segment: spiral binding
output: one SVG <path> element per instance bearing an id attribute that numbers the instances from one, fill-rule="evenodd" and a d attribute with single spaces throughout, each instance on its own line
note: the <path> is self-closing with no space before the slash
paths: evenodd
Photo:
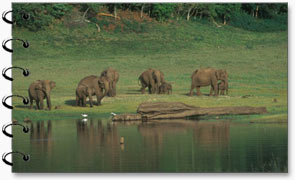
<path id="1" fill-rule="evenodd" d="M 10 154 L 19 154 L 23 156 L 23 160 L 25 161 L 29 161 L 30 159 L 30 155 L 26 155 L 23 153 L 16 151 L 11 151 L 13 152 L 5 153 L 2 155 L 2 161 L 6 164 L 12 166 L 13 166 L 13 163 L 6 160 L 6 157 Z"/>
<path id="2" fill-rule="evenodd" d="M 3 21 L 9 24 L 13 24 L 14 22 L 7 19 L 6 16 L 7 14 L 12 12 L 14 10 L 11 10 L 6 12 L 5 10 L 2 14 L 2 17 Z M 24 20 L 28 20 L 30 17 L 30 15 L 24 12 L 22 13 L 22 17 Z"/>
<path id="3" fill-rule="evenodd" d="M 23 43 L 23 47 L 26 48 L 30 47 L 29 46 L 29 42 L 27 40 L 17 39 L 10 39 L 6 40 L 5 42 L 5 39 L 2 43 L 2 45 L 3 49 L 11 53 L 13 53 L 13 50 L 8 48 L 7 46 L 6 48 L 6 43 L 13 40 L 17 41 L 21 41 Z"/>
<path id="4" fill-rule="evenodd" d="M 23 153 L 17 151 L 13 151 L 8 153 L 3 153 L 2 157 L 2 161 L 6 164 L 13 167 L 13 163 L 6 160 L 6 157 L 11 154 L 19 154 L 23 156 L 23 160 L 25 161 L 29 161 L 30 159 L 30 155 L 26 155 Z M 13 40 L 22 42 L 24 48 L 28 48 L 30 45 L 28 41 L 27 40 L 17 39 L 10 39 L 2 41 L 2 48 L 8 52 L 13 53 L 13 50 L 5 46 L 8 42 Z M 13 82 L 13 78 L 6 75 L 7 70 L 15 68 L 15 69 L 19 69 L 23 70 L 23 74 L 26 78 L 30 74 L 28 69 L 24 69 L 20 67 L 14 67 L 4 68 L 2 71 L 2 76 L 6 79 Z M 6 128 L 10 126 L 19 126 L 23 127 L 23 132 L 28 134 L 29 130 L 28 126 L 24 126 L 20 124 L 16 123 L 12 123 L 2 127 L 2 133 L 7 136 L 13 138 L 13 135 L 7 132 Z M 29 98 L 18 95 L 12 95 L 5 97 L 6 96 L 3 97 L 2 102 L 3 106 L 4 106 L 9 109 L 13 109 L 13 106 L 7 104 L 6 101 L 7 99 L 15 96 L 16 97 L 22 98 L 24 104 L 28 104 L 29 102 Z M 13 24 L 14 22 L 12 21 L 7 19 L 6 16 L 7 14 L 12 12 L 12 10 L 6 12 L 4 11 L 2 14 L 2 20 L 7 23 L 9 24 Z M 22 13 L 22 18 L 27 21 L 30 17 L 30 15 L 26 13 Z"/>
<path id="5" fill-rule="evenodd" d="M 6 133 L 6 128 L 13 125 L 16 126 L 16 125 L 19 126 L 23 127 L 23 131 L 24 133 L 28 133 L 29 131 L 29 130 L 28 126 L 24 126 L 21 124 L 15 123 L 11 123 L 13 124 L 9 124 L 5 126 L 5 124 L 2 128 L 2 130 L 3 134 L 9 137 L 13 138 L 13 135 L 8 133 L 7 131 Z"/>
<path id="6" fill-rule="evenodd" d="M 10 67 L 6 69 L 5 67 L 2 71 L 2 76 L 6 79 L 10 81 L 13 81 L 13 78 L 6 75 L 7 70 L 12 69 L 12 68 L 19 69 L 23 70 L 23 74 L 26 78 L 27 75 L 28 77 L 30 73 L 28 69 L 22 69 L 24 68 L 13 66 L 15 67 Z"/>

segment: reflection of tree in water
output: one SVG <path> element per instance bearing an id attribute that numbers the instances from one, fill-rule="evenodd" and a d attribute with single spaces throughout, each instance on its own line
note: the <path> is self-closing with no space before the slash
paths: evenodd
<path id="1" fill-rule="evenodd" d="M 76 122 L 77 128 L 77 138 L 78 142 L 79 158 L 79 163 L 91 163 L 95 166 L 101 165 L 102 166 L 109 167 L 113 170 L 119 170 L 119 162 L 118 164 L 120 153 L 120 146 L 118 133 L 117 128 L 114 124 L 109 123 L 104 127 L 101 120 L 95 121 L 90 119 L 87 123 L 79 121 Z M 98 122 L 96 123 L 93 122 Z"/>
<path id="2" fill-rule="evenodd" d="M 39 121 L 32 123 L 31 122 L 30 133 L 30 142 L 33 149 L 37 149 L 39 153 L 44 153 L 50 158 L 52 154 L 53 148 L 52 132 L 52 128 L 51 121 L 49 120 L 47 121 Z"/>

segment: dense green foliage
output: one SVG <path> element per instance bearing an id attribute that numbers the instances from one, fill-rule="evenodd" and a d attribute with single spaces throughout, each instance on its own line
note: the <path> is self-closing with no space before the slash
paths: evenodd
<path id="1" fill-rule="evenodd" d="M 103 22 L 97 19 L 97 14 L 101 12 L 105 12 L 113 14 L 116 16 L 118 11 L 127 11 L 140 12 L 142 18 L 143 14 L 147 14 L 149 17 L 161 22 L 169 20 L 178 20 L 182 19 L 191 20 L 204 19 L 215 24 L 220 23 L 224 25 L 229 24 L 237 27 L 255 31 L 266 31 L 287 30 L 287 3 L 268 3 L 264 4 L 260 3 L 249 3 L 245 4 L 235 3 L 236 4 L 229 3 L 225 4 L 219 3 L 212 3 L 208 4 L 200 3 L 184 3 L 180 4 L 174 3 L 162 3 L 146 4 L 142 3 L 106 4 L 91 3 L 79 4 L 35 4 L 19 3 L 17 4 L 13 4 L 13 18 L 18 26 L 27 28 L 32 31 L 43 30 L 48 26 L 56 24 L 56 20 L 60 20 L 69 27 L 80 25 L 81 26 L 85 25 L 85 22 L 92 22 L 101 25 L 109 24 L 109 22 Z M 23 20 L 22 15 L 24 12 L 30 14 L 30 20 Z M 70 18 L 72 22 L 68 22 Z"/>

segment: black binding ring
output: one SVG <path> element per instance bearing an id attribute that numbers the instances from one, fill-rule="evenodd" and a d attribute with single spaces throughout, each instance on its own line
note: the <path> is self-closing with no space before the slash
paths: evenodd
<path id="1" fill-rule="evenodd" d="M 3 134 L 9 137 L 13 138 L 13 134 L 8 134 L 10 133 L 6 132 L 6 128 L 9 126 L 17 126 L 15 125 L 23 127 L 23 131 L 24 133 L 28 133 L 29 131 L 29 130 L 28 126 L 24 126 L 21 124 L 11 123 L 13 124 L 9 124 L 5 126 L 5 124 L 2 128 L 2 130 Z"/>
<path id="2" fill-rule="evenodd" d="M 17 40 L 23 42 L 23 46 L 24 48 L 28 48 L 29 47 L 29 43 L 26 39 L 25 41 L 21 39 L 9 39 L 7 40 L 5 42 L 5 39 L 2 43 L 2 45 L 3 49 L 9 52 L 13 53 L 13 49 L 10 49 L 6 47 L 6 43 L 12 40 Z"/>
<path id="3" fill-rule="evenodd" d="M 6 164 L 12 166 L 13 166 L 13 163 L 6 160 L 7 155 L 17 153 L 17 154 L 21 154 L 23 156 L 23 160 L 25 161 L 29 161 L 30 160 L 30 156 L 28 155 L 26 155 L 22 153 L 17 151 L 12 151 L 14 152 L 4 153 L 3 153 L 2 157 L 2 161 Z"/>
<path id="4" fill-rule="evenodd" d="M 2 14 L 2 17 L 3 21 L 9 24 L 13 24 L 14 22 L 10 20 L 9 21 L 6 17 L 7 14 L 12 12 L 14 10 L 11 10 L 6 12 L 5 10 Z M 25 20 L 28 20 L 30 17 L 31 16 L 27 13 L 23 12 L 22 14 L 22 18 Z"/>
<path id="5" fill-rule="evenodd" d="M 5 67 L 2 71 L 2 73 L 3 77 L 8 80 L 13 81 L 13 78 L 6 75 L 7 70 L 14 68 L 20 69 L 23 70 L 23 74 L 25 77 L 29 76 L 30 73 L 28 69 L 22 69 L 24 68 L 13 66 L 15 67 L 10 67 L 6 69 Z"/>
<path id="6" fill-rule="evenodd" d="M 25 104 L 25 105 L 29 103 L 29 99 L 26 97 L 25 97 L 18 95 L 11 95 L 6 97 L 4 96 L 2 100 L 2 104 L 7 108 L 9 109 L 13 109 L 13 106 L 8 105 L 6 102 L 7 99 L 14 96 L 17 97 L 19 97 L 23 99 L 23 104 Z"/>

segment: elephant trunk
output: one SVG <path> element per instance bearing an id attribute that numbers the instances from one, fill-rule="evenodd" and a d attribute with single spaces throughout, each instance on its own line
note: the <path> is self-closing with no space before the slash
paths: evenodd
<path id="1" fill-rule="evenodd" d="M 51 103 L 50 92 L 46 92 L 45 95 L 46 93 L 47 103 L 48 109 L 51 110 Z"/>

